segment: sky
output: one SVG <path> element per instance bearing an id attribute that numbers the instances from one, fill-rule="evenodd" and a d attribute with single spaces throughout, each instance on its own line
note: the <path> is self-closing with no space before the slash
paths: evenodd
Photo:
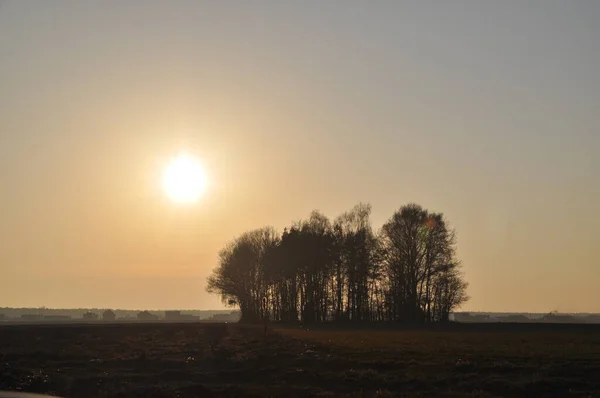
<path id="1" fill-rule="evenodd" d="M 373 205 L 372 224 L 376 230 L 401 206 L 413 201 L 433 211 L 443 212 L 457 233 L 458 251 L 472 299 L 462 307 L 466 311 L 600 312 L 600 259 L 597 226 L 600 222 L 600 116 L 600 2 L 590 0 L 416 1 L 150 1 L 3 1 L 0 9 L 0 306 L 92 307 L 172 309 L 223 309 L 218 296 L 205 293 L 205 279 L 216 265 L 218 252 L 228 241 L 246 230 L 269 225 L 279 230 L 317 209 L 333 218 L 362 200 Z M 208 190 L 196 205 L 172 203 L 160 188 L 160 175 L 170 159 L 183 150 L 201 159 L 208 175 Z"/>

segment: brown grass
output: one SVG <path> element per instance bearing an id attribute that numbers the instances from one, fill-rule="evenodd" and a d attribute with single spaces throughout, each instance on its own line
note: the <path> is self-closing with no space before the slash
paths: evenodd
<path id="1" fill-rule="evenodd" d="M 567 332 L 563 333 L 533 332 L 522 333 L 511 331 L 479 333 L 461 330 L 454 332 L 446 332 L 423 330 L 402 331 L 372 330 L 313 330 L 287 329 L 282 328 L 277 331 L 287 337 L 312 341 L 316 343 L 360 350 L 378 350 L 400 352 L 415 352 L 441 355 L 478 354 L 484 352 L 489 355 L 504 355 L 509 353 L 513 356 L 528 357 L 534 356 L 543 357 L 587 357 L 600 359 L 600 333 L 587 335 L 579 333 Z"/>
<path id="2" fill-rule="evenodd" d="M 553 329 L 547 326 L 537 329 L 464 327 L 454 330 L 343 330 L 323 330 L 277 329 L 264 336 L 260 327 L 218 324 L 133 324 L 125 325 L 0 326 L 0 389 L 50 393 L 70 397 L 130 397 L 297 396 L 351 397 L 432 396 L 600 396 L 600 334 L 597 329 L 577 327 Z"/>

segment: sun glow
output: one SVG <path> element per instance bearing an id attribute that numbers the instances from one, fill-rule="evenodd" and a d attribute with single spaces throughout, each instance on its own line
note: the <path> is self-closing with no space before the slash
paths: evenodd
<path id="1" fill-rule="evenodd" d="M 197 159 L 187 154 L 181 154 L 170 162 L 164 171 L 163 176 L 163 188 L 168 197 L 173 201 L 177 203 L 195 203 L 205 193 L 207 182 L 205 170 Z"/>

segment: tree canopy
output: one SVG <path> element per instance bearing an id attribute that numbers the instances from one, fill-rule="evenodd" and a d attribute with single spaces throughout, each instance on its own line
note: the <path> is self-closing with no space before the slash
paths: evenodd
<path id="1" fill-rule="evenodd" d="M 218 265 L 208 279 L 207 291 L 220 295 L 225 304 L 241 308 L 242 321 L 253 322 L 266 318 L 282 322 L 357 322 L 398 321 L 414 323 L 447 322 L 451 312 L 468 300 L 467 289 L 455 251 L 456 237 L 441 213 L 432 213 L 416 204 L 407 204 L 396 211 L 377 233 L 373 231 L 370 220 L 371 208 L 369 204 L 360 203 L 351 210 L 342 214 L 332 221 L 318 211 L 313 211 L 307 219 L 293 224 L 279 236 L 271 226 L 244 233 L 225 246 L 220 252 Z"/>

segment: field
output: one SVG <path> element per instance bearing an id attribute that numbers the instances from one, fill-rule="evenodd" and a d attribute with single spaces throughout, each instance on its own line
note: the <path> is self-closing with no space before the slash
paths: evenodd
<path id="1" fill-rule="evenodd" d="M 17 390 L 48 393 L 66 397 L 113 397 L 322 396 L 326 397 L 459 396 L 477 397 L 498 396 L 516 397 L 561 396 L 600 397 L 600 327 L 593 325 L 528 325 L 494 324 L 455 325 L 436 330 L 339 330 L 328 328 L 306 330 L 291 328 L 271 329 L 265 338 L 262 328 L 228 324 L 156 324 L 0 326 L 0 390 Z"/>

